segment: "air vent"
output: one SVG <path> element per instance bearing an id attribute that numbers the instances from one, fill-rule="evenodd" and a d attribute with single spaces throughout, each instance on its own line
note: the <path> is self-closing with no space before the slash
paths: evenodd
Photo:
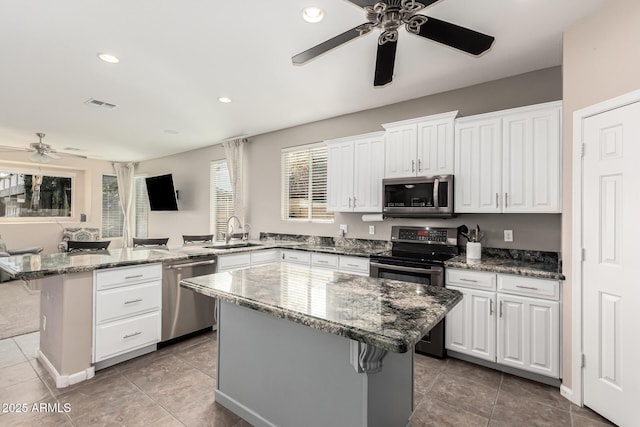
<path id="1" fill-rule="evenodd" d="M 85 104 L 105 109 L 111 110 L 116 108 L 117 106 L 118 105 L 114 104 L 92 98 L 86 101 L 85 100 Z"/>

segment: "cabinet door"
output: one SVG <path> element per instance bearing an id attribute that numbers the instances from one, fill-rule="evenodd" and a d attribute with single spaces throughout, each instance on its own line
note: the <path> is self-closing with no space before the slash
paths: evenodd
<path id="1" fill-rule="evenodd" d="M 501 200 L 502 164 L 501 160 L 502 156 L 501 119 L 497 117 L 474 120 L 461 120 L 456 123 L 455 152 L 455 213 L 494 213 L 501 212 Z"/>
<path id="2" fill-rule="evenodd" d="M 502 294 L 498 294 L 499 313 L 498 324 L 498 349 L 497 362 L 502 364 L 552 377 L 559 378 L 560 351 L 559 346 L 559 303 L 551 301 Z"/>
<path id="3" fill-rule="evenodd" d="M 392 178 L 416 176 L 417 172 L 416 156 L 417 152 L 417 128 L 416 124 L 411 124 L 387 128 L 385 135 L 385 178 Z"/>
<path id="4" fill-rule="evenodd" d="M 486 360 L 496 361 L 496 337 L 495 316 L 496 298 L 495 293 L 451 286 L 446 287 L 457 290 L 463 293 L 463 300 L 447 314 L 445 326 L 445 348 Z"/>
<path id="5" fill-rule="evenodd" d="M 355 212 L 382 212 L 382 181 L 384 174 L 384 164 L 385 160 L 384 143 L 384 138 L 381 134 L 379 137 L 371 137 L 363 139 L 359 139 L 354 142 L 354 164 L 353 193 L 354 197 L 353 204 Z"/>
<path id="6" fill-rule="evenodd" d="M 333 143 L 327 141 L 328 147 L 327 186 L 327 210 L 337 212 L 353 212 L 353 203 L 352 199 L 354 194 L 353 189 L 354 147 L 354 142 L 352 140 Z"/>
<path id="7" fill-rule="evenodd" d="M 450 174 L 454 173 L 454 113 L 450 117 L 422 122 L 417 124 L 417 174 L 426 176 Z"/>
<path id="8" fill-rule="evenodd" d="M 526 212 L 561 212 L 560 188 L 561 184 L 560 167 L 561 158 L 560 135 L 560 105 L 556 104 L 552 107 L 545 107 L 510 115 L 506 115 L 503 119 L 503 136 L 504 140 L 503 151 L 503 212 L 521 213 Z"/>

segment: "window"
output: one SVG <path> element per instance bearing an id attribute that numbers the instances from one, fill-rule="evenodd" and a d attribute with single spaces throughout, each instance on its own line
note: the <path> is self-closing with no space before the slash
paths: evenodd
<path id="1" fill-rule="evenodd" d="M 149 206 L 148 193 L 147 193 L 145 177 L 134 177 L 134 205 L 135 227 L 135 231 L 134 236 L 140 238 L 144 238 L 148 237 L 148 224 Z"/>
<path id="2" fill-rule="evenodd" d="M 102 220 L 102 228 L 101 233 L 103 238 L 118 237 L 122 237 L 123 232 L 124 218 L 120 203 L 118 191 L 117 177 L 113 175 L 103 175 L 102 187 L 103 191 Z M 148 222 L 149 204 L 146 186 L 145 177 L 135 177 L 134 180 L 133 211 L 135 228 L 134 233 L 135 237 L 145 238 L 148 237 Z"/>
<path id="3" fill-rule="evenodd" d="M 210 173 L 210 216 L 210 229 L 216 240 L 223 240 L 223 233 L 227 232 L 226 227 L 228 218 L 233 215 L 233 194 L 227 165 L 225 160 L 211 162 Z"/>
<path id="4" fill-rule="evenodd" d="M 124 220 L 124 216 L 120 204 L 117 181 L 116 175 L 103 175 L 102 180 L 102 228 L 101 233 L 103 238 L 122 237 L 122 233 Z"/>
<path id="5" fill-rule="evenodd" d="M 4 170 L 0 169 L 0 218 L 50 217 L 72 217 L 72 196 L 73 180 L 71 176 L 58 176 L 54 173 L 26 172 Z"/>
<path id="6" fill-rule="evenodd" d="M 282 187 L 281 198 L 282 208 L 282 220 L 320 222 L 333 222 L 333 212 L 327 212 L 327 169 L 328 149 L 325 144 L 314 144 L 305 146 L 282 150 Z"/>

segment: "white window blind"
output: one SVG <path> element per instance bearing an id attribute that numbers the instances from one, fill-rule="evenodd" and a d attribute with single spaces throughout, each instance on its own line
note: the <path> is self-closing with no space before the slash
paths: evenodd
<path id="1" fill-rule="evenodd" d="M 210 230 L 214 235 L 214 240 L 223 240 L 223 233 L 227 233 L 226 226 L 228 218 L 233 215 L 233 194 L 227 165 L 225 160 L 211 162 L 210 171 Z"/>
<path id="2" fill-rule="evenodd" d="M 333 218 L 333 212 L 327 212 L 327 167 L 328 149 L 326 145 L 322 143 L 282 150 L 282 177 L 281 210 L 283 220 L 319 222 L 331 222 Z"/>
<path id="3" fill-rule="evenodd" d="M 135 237 L 142 238 L 148 237 L 148 226 L 149 204 L 148 195 L 146 187 L 145 177 L 134 177 L 134 189 L 135 193 L 134 198 L 135 232 Z"/>
<path id="4" fill-rule="evenodd" d="M 119 199 L 118 190 L 117 179 L 115 175 L 103 175 L 102 180 L 102 227 L 101 232 L 102 238 L 121 237 L 122 234 L 124 218 Z"/>

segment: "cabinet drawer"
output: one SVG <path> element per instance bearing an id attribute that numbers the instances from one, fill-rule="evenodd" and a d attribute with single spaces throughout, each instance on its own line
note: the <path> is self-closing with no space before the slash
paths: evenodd
<path id="1" fill-rule="evenodd" d="M 559 281 L 555 280 L 539 279 L 514 275 L 508 275 L 498 274 L 498 291 L 500 292 L 546 299 L 558 301 L 560 297 L 560 286 Z"/>
<path id="2" fill-rule="evenodd" d="M 96 362 L 146 346 L 158 342 L 161 335 L 161 318 L 160 311 L 153 312 L 117 321 L 102 324 L 96 326 L 95 339 L 95 362 Z"/>
<path id="3" fill-rule="evenodd" d="M 363 257 L 341 256 L 339 258 L 339 271 L 369 276 L 369 259 Z"/>
<path id="4" fill-rule="evenodd" d="M 282 261 L 287 262 L 303 264 L 308 265 L 310 264 L 310 253 L 302 251 L 282 250 Z"/>
<path id="5" fill-rule="evenodd" d="M 279 261 L 278 254 L 279 251 L 276 248 L 271 250 L 264 250 L 253 252 L 251 252 L 250 257 L 251 261 L 251 265 L 258 265 L 271 263 Z"/>
<path id="6" fill-rule="evenodd" d="M 251 253 L 242 253 L 238 254 L 223 255 L 218 257 L 218 272 L 241 268 L 245 268 L 251 265 Z"/>
<path id="7" fill-rule="evenodd" d="M 461 269 L 446 269 L 446 285 L 455 285 L 470 288 L 483 290 L 496 291 L 496 273 L 480 272 Z"/>
<path id="8" fill-rule="evenodd" d="M 96 312 L 96 324 L 109 320 L 155 310 L 160 309 L 162 301 L 162 290 L 161 281 L 154 281 L 145 283 L 103 290 L 97 292 L 95 308 Z"/>
<path id="9" fill-rule="evenodd" d="M 146 265 L 116 268 L 96 271 L 95 277 L 97 290 L 106 289 L 119 286 L 156 280 L 161 280 L 162 276 L 162 265 L 158 263 Z"/>
<path id="10" fill-rule="evenodd" d="M 315 267 L 327 268 L 332 269 L 338 269 L 338 257 L 337 255 L 317 253 L 311 253 L 311 265 Z"/>

